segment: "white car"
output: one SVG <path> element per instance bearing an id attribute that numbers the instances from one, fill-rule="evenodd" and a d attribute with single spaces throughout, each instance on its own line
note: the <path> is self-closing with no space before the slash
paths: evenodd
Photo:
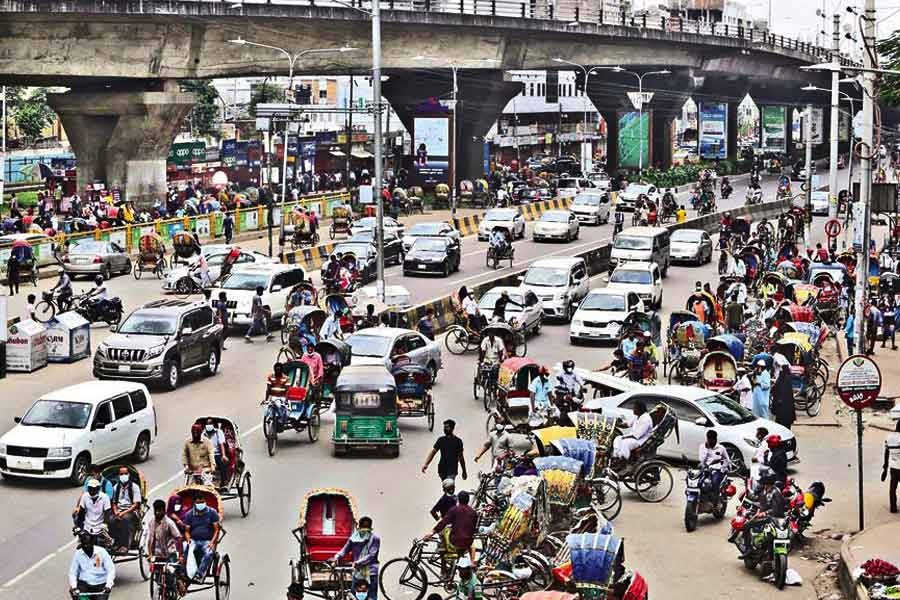
<path id="1" fill-rule="evenodd" d="M 263 287 L 262 304 L 271 311 L 271 323 L 277 322 L 284 313 L 287 297 L 292 287 L 304 281 L 305 275 L 302 267 L 286 264 L 260 264 L 235 267 L 229 275 L 211 290 L 211 298 L 218 298 L 220 292 L 225 292 L 227 305 L 232 325 L 247 326 L 252 324 L 252 300 L 257 287 Z"/>
<path id="2" fill-rule="evenodd" d="M 376 228 L 376 217 L 364 217 L 353 221 L 350 229 L 351 237 L 363 231 L 374 231 Z M 390 217 L 385 215 L 383 218 L 383 227 L 385 232 L 392 232 L 398 237 L 402 238 L 404 236 L 405 226 Z"/>
<path id="3" fill-rule="evenodd" d="M 540 218 L 535 224 L 533 230 L 533 241 L 561 240 L 568 242 L 578 238 L 580 231 L 580 227 L 579 220 L 573 212 L 568 210 L 550 210 L 542 214 Z"/>
<path id="4" fill-rule="evenodd" d="M 634 210 L 638 198 L 642 195 L 646 196 L 659 207 L 660 203 L 660 193 L 656 186 L 649 184 L 630 183 L 625 189 L 617 194 L 617 206 L 621 206 L 622 210 Z"/>
<path id="5" fill-rule="evenodd" d="M 202 251 L 207 260 L 210 281 L 215 281 L 220 276 L 222 267 L 232 247 L 223 245 L 216 245 L 208 247 L 203 247 Z M 162 285 L 163 292 L 176 292 L 177 283 L 184 278 L 191 275 L 191 269 L 198 261 L 200 257 L 194 257 L 189 260 L 189 265 L 175 267 L 166 271 Z M 252 264 L 277 264 L 277 259 L 255 251 L 243 250 L 233 266 Z"/>
<path id="6" fill-rule="evenodd" d="M 828 215 L 830 200 L 828 191 L 813 191 L 811 195 L 811 215 Z"/>
<path id="7" fill-rule="evenodd" d="M 663 288 L 659 266 L 655 263 L 635 262 L 620 263 L 610 276 L 607 288 L 611 290 L 634 291 L 650 308 L 657 309 L 662 305 Z"/>
<path id="8" fill-rule="evenodd" d="M 588 175 L 588 180 L 592 182 L 597 189 L 604 191 L 609 191 L 611 187 L 611 180 L 608 174 L 604 172 L 596 172 Z"/>
<path id="9" fill-rule="evenodd" d="M 576 216 L 580 222 L 598 225 L 609 222 L 610 208 L 610 203 L 609 196 L 606 192 L 601 193 L 594 190 L 584 191 L 575 196 L 571 205 L 570 209 Z"/>
<path id="10" fill-rule="evenodd" d="M 640 399 L 650 409 L 661 403 L 669 406 L 678 418 L 678 436 L 671 434 L 659 449 L 659 455 L 677 459 L 685 456 L 691 460 L 699 460 L 699 448 L 705 442 L 707 430 L 712 429 L 718 433 L 718 441 L 726 448 L 735 472 L 743 472 L 749 465 L 758 445 L 755 435 L 757 427 L 765 427 L 770 433 L 780 435 L 786 448 L 788 459 L 792 461 L 797 459 L 796 438 L 790 430 L 772 421 L 758 418 L 734 400 L 712 391 L 692 386 L 654 385 L 608 397 L 597 398 L 585 401 L 582 409 L 624 419 L 630 422 L 633 418 L 633 408 Z"/>
<path id="11" fill-rule="evenodd" d="M 582 341 L 615 341 L 619 339 L 622 324 L 627 316 L 634 311 L 644 312 L 644 304 L 636 292 L 606 287 L 591 290 L 578 307 L 573 316 L 569 334 L 570 340 L 574 345 Z"/>
<path id="12" fill-rule="evenodd" d="M 531 264 L 523 277 L 521 287 L 534 293 L 541 302 L 545 316 L 569 320 L 581 300 L 589 291 L 589 280 L 585 260 L 580 257 L 561 257 L 538 260 Z"/>
<path id="13" fill-rule="evenodd" d="M 512 239 L 524 238 L 525 234 L 525 220 L 518 208 L 499 208 L 488 210 L 482 218 L 479 224 L 478 231 L 478 241 L 486 241 L 495 227 L 501 227 L 510 232 Z"/>
<path id="14" fill-rule="evenodd" d="M 698 265 L 710 262 L 712 258 L 713 248 L 712 240 L 706 231 L 698 229 L 679 229 L 672 232 L 670 239 L 670 258 L 672 262 L 689 262 Z"/>
<path id="15" fill-rule="evenodd" d="M 412 225 L 410 229 L 402 238 L 403 249 L 404 253 L 409 251 L 417 237 L 445 237 L 453 239 L 459 242 L 461 237 L 459 232 L 455 229 L 446 221 L 438 221 L 434 222 L 422 222 Z"/>
<path id="16" fill-rule="evenodd" d="M 556 195 L 560 198 L 565 198 L 574 197 L 583 190 L 588 189 L 592 189 L 595 187 L 594 183 L 587 179 L 581 178 L 560 178 L 556 184 Z"/>
<path id="17" fill-rule="evenodd" d="M 510 323 L 514 318 L 518 327 L 522 328 L 525 335 L 539 333 L 543 320 L 543 305 L 534 292 L 521 288 L 505 286 L 499 286 L 491 289 L 482 295 L 478 303 L 479 311 L 489 319 L 493 313 L 496 302 L 500 297 L 503 291 L 507 292 L 511 301 L 505 308 L 505 320 Z"/>
<path id="18" fill-rule="evenodd" d="M 143 383 L 120 381 L 90 381 L 66 387 L 46 394 L 35 401 L 22 418 L 15 417 L 16 426 L 0 438 L 0 472 L 6 478 L 68 478 L 75 486 L 84 484 L 90 464 L 106 464 L 130 455 L 136 463 L 146 461 L 157 435 L 156 413 L 148 390 Z"/>

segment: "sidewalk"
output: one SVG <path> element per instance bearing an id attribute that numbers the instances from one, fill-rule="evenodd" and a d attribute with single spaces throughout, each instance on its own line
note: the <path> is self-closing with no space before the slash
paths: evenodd
<path id="1" fill-rule="evenodd" d="M 859 582 L 853 580 L 853 572 L 871 558 L 878 558 L 900 566 L 900 522 L 892 522 L 868 528 L 852 536 L 843 543 L 840 552 L 841 564 L 839 574 L 842 591 L 849 600 L 868 600 L 870 596 L 866 587 Z"/>

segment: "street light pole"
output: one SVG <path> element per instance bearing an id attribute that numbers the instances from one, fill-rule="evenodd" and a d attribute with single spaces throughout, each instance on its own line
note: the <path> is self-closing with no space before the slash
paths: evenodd
<path id="1" fill-rule="evenodd" d="M 811 248 L 811 207 L 812 185 L 812 105 L 808 104 L 805 113 L 805 166 L 806 170 L 805 185 L 806 189 L 805 194 L 804 242 L 806 248 Z"/>
<path id="2" fill-rule="evenodd" d="M 829 218 L 835 218 L 837 214 L 837 198 L 838 176 L 837 171 L 838 149 L 839 101 L 839 84 L 840 74 L 836 71 L 831 71 L 831 101 L 830 124 L 830 158 L 829 181 L 829 203 L 828 214 Z M 839 13 L 835 13 L 833 17 L 832 47 L 835 57 L 839 56 L 840 33 L 839 35 L 840 21 Z"/>
<path id="3" fill-rule="evenodd" d="M 376 225 L 377 265 L 376 293 L 378 301 L 385 302 L 384 257 L 384 211 L 382 195 L 383 167 L 383 142 L 381 112 L 381 37 L 380 14 L 380 0 L 372 1 L 371 22 L 372 54 L 373 119 L 374 137 L 374 164 L 373 197 L 376 203 Z"/>
<path id="4" fill-rule="evenodd" d="M 452 79 L 453 128 L 452 137 L 452 161 L 450 169 L 450 199 L 451 223 L 455 223 L 457 203 L 457 192 L 456 188 L 457 176 L 457 139 L 459 114 L 458 93 L 458 66 L 451 63 Z"/>
<path id="5" fill-rule="evenodd" d="M 590 171 L 592 156 L 586 156 L 585 152 L 587 133 L 587 127 L 588 105 L 590 101 L 587 95 L 588 83 L 589 77 L 595 70 L 595 68 L 588 68 L 580 64 L 557 57 L 552 59 L 554 62 L 566 64 L 581 69 L 585 76 L 584 84 L 583 121 L 582 143 L 581 152 L 582 173 L 586 173 Z M 591 143 L 591 150 L 593 148 Z"/>

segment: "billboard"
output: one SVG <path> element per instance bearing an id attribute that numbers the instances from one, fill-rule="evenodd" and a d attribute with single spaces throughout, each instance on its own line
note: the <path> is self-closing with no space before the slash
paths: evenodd
<path id="1" fill-rule="evenodd" d="M 811 112 L 810 127 L 810 136 L 812 144 L 820 144 L 825 141 L 824 128 L 824 109 L 820 108 L 812 108 Z M 801 140 L 806 143 L 806 112 L 804 111 L 802 119 L 801 132 Z"/>
<path id="2" fill-rule="evenodd" d="M 761 148 L 765 150 L 786 151 L 785 112 L 785 107 L 781 106 L 764 106 L 761 112 Z"/>
<path id="3" fill-rule="evenodd" d="M 626 112 L 619 117 L 619 134 L 618 143 L 619 163 L 621 167 L 630 168 L 638 168 L 641 162 L 646 166 L 650 164 L 649 149 L 649 129 L 650 113 Z"/>
<path id="4" fill-rule="evenodd" d="M 413 119 L 413 155 L 414 179 L 420 186 L 432 188 L 439 183 L 449 183 L 449 178 L 451 121 L 449 116 L 420 116 Z"/>
<path id="5" fill-rule="evenodd" d="M 699 157 L 709 159 L 727 159 L 727 103 L 713 103 L 701 102 L 698 110 L 699 118 Z"/>

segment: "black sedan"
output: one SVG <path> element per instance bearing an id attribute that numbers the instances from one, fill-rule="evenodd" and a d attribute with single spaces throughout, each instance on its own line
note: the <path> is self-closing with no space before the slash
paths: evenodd
<path id="1" fill-rule="evenodd" d="M 411 249 L 407 252 L 403 264 L 404 275 L 423 274 L 440 274 L 447 278 L 451 273 L 459 270 L 461 259 L 460 245 L 451 239 L 444 237 L 420 237 L 415 239 Z"/>
<path id="2" fill-rule="evenodd" d="M 520 188 L 517 192 L 515 199 L 516 204 L 526 204 L 534 202 L 539 202 L 552 199 L 552 195 L 549 189 L 545 188 Z"/>
<path id="3" fill-rule="evenodd" d="M 403 260 L 403 244 L 401 239 L 397 236 L 396 232 L 384 229 L 384 256 L 385 264 L 392 264 L 401 265 Z M 347 242 L 354 243 L 366 243 L 376 245 L 375 234 L 375 230 L 364 230 L 351 237 Z"/>
<path id="4" fill-rule="evenodd" d="M 368 242 L 351 242 L 350 241 L 340 243 L 335 246 L 331 255 L 341 257 L 348 254 L 352 254 L 356 257 L 357 265 L 357 269 L 360 274 L 363 281 L 367 282 L 375 279 L 377 271 L 377 251 L 376 246 Z M 328 261 L 322 267 L 322 274 L 328 267 Z"/>

